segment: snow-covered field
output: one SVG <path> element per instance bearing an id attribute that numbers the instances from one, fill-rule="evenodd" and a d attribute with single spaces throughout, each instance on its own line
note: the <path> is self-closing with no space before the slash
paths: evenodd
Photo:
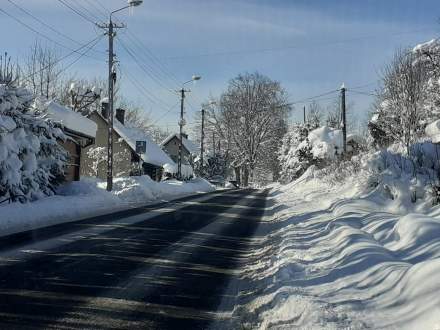
<path id="1" fill-rule="evenodd" d="M 115 178 L 112 192 L 106 192 L 106 183 L 93 178 L 86 178 L 79 182 L 72 182 L 58 189 L 57 195 L 43 198 L 34 202 L 23 204 L 17 203 L 0 205 L 0 236 L 55 224 L 113 212 L 164 200 L 169 200 L 188 195 L 213 191 L 216 189 L 205 180 L 199 178 L 186 182 L 171 180 L 158 183 L 152 180 L 147 176 L 131 177 Z"/>
<path id="2" fill-rule="evenodd" d="M 366 189 L 366 179 L 350 179 L 337 185 L 332 185 L 324 180 L 315 178 L 312 169 L 297 181 L 285 186 L 274 186 L 271 191 L 272 211 L 260 227 L 259 234 L 254 242 L 256 249 L 249 257 L 250 261 L 243 275 L 252 284 L 241 292 L 239 300 L 241 307 L 236 311 L 241 319 L 241 327 L 248 329 L 440 329 L 440 207 L 429 208 L 424 204 L 402 205 L 402 200 L 385 198 L 383 189 Z"/>

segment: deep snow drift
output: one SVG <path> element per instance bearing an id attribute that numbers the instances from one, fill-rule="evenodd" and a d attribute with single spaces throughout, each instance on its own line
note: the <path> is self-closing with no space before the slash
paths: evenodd
<path id="1" fill-rule="evenodd" d="M 393 200 L 388 198 L 384 183 L 371 188 L 371 174 L 362 171 L 343 183 L 332 184 L 311 167 L 300 179 L 288 185 L 273 187 L 270 196 L 272 212 L 261 225 L 254 242 L 255 249 L 242 276 L 246 281 L 250 281 L 249 287 L 242 288 L 239 297 L 240 306 L 235 312 L 244 329 L 440 329 L 440 207 L 427 207 L 426 202 L 413 203 L 403 195 Z M 395 178 L 396 185 L 391 188 L 403 192 L 409 188 Z"/>
<path id="2" fill-rule="evenodd" d="M 154 201 L 169 200 L 188 195 L 213 191 L 216 189 L 205 180 L 199 178 L 186 182 L 171 180 L 157 183 L 147 176 L 129 177 L 115 178 L 112 192 L 105 191 L 106 183 L 94 178 L 86 178 L 78 182 L 73 182 L 59 188 L 57 195 L 40 199 L 34 202 L 23 204 L 17 203 L 0 205 L 0 236 L 50 225 L 113 212 L 119 210 L 140 206 Z"/>

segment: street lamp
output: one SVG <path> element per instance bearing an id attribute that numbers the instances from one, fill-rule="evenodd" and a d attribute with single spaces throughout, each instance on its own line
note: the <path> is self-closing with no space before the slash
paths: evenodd
<path id="1" fill-rule="evenodd" d="M 107 191 L 111 191 L 113 184 L 113 140 L 114 108 L 114 98 L 113 91 L 115 79 L 116 77 L 114 73 L 114 60 L 113 43 L 115 35 L 114 29 L 126 27 L 122 24 L 118 25 L 112 22 L 112 18 L 113 14 L 128 8 L 136 7 L 142 4 L 143 0 L 128 0 L 127 5 L 111 12 L 109 16 L 109 24 L 97 24 L 98 27 L 108 30 L 106 33 L 109 37 L 108 66 L 108 85 L 109 111 L 108 125 L 107 168 Z"/>
<path id="2" fill-rule="evenodd" d="M 205 117 L 205 107 L 210 107 L 215 105 L 217 103 L 214 101 L 210 101 L 206 106 L 202 106 L 201 114 L 202 116 L 201 131 L 201 135 L 200 154 L 200 163 L 201 161 L 200 170 L 200 175 L 203 176 L 204 162 L 204 141 L 205 135 L 204 131 Z"/>
<path id="3" fill-rule="evenodd" d="M 195 75 L 193 75 L 191 80 L 187 81 L 182 84 L 182 87 L 179 92 L 180 92 L 181 98 L 181 108 L 179 124 L 179 143 L 178 164 L 178 170 L 177 177 L 180 181 L 182 178 L 182 155 L 183 135 L 182 137 L 183 129 L 184 124 L 185 126 L 185 121 L 183 116 L 184 114 L 184 104 L 185 94 L 186 92 L 190 92 L 190 90 L 185 90 L 184 87 L 187 84 L 191 82 L 197 81 L 201 79 L 201 76 Z"/>

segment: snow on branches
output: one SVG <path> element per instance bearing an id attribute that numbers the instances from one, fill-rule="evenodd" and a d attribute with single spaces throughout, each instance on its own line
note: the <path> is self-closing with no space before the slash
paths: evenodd
<path id="1" fill-rule="evenodd" d="M 45 195 L 52 195 L 56 186 L 64 180 L 64 168 L 67 159 L 67 155 L 63 148 L 57 143 L 57 139 L 64 140 L 66 135 L 44 116 L 44 110 L 38 102 L 33 102 L 33 96 L 26 89 L 8 84 L 0 84 L 0 200 L 10 198 L 22 201 L 33 200 Z"/>

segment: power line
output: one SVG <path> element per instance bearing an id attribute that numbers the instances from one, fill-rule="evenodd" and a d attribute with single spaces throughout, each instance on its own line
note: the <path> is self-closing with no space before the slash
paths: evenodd
<path id="1" fill-rule="evenodd" d="M 72 11 L 76 14 L 83 18 L 85 20 L 93 24 L 95 24 L 95 22 L 80 11 L 76 9 L 72 6 L 67 3 L 63 0 L 56 0 L 66 7 Z"/>
<path id="2" fill-rule="evenodd" d="M 347 89 L 347 91 L 358 94 L 363 95 L 378 97 L 379 95 L 372 92 L 370 93 L 371 92 L 366 92 L 358 91 L 351 89 Z"/>
<path id="3" fill-rule="evenodd" d="M 87 47 L 92 44 L 93 44 L 93 48 L 96 45 L 103 36 L 104 35 L 100 35 L 89 42 L 76 49 L 71 52 L 52 62 L 47 65 L 41 69 L 23 78 L 25 80 L 32 76 L 33 75 L 37 74 L 56 64 L 57 64 L 76 53 L 78 53 L 83 56 L 85 56 L 84 54 L 80 52 L 83 49 Z M 65 69 L 66 68 L 62 69 L 65 70 Z M 69 65 L 70 66 L 73 64 Z"/>
<path id="4" fill-rule="evenodd" d="M 175 110 L 176 106 L 180 103 L 180 101 L 178 102 L 167 111 L 160 117 L 153 122 L 152 125 L 154 125 L 162 119 L 167 115 L 174 110 Z"/>
<path id="5" fill-rule="evenodd" d="M 82 58 L 90 51 L 95 47 L 104 36 L 104 33 L 96 38 L 96 41 L 92 44 L 82 53 L 72 62 L 63 68 L 62 69 L 58 74 L 58 75 L 63 72 L 65 71 L 77 62 Z"/>
<path id="6" fill-rule="evenodd" d="M 167 86 L 152 72 L 147 68 L 139 61 L 134 53 L 129 47 L 125 45 L 121 38 L 118 38 L 119 41 L 122 47 L 125 51 L 134 61 L 141 69 L 145 73 L 154 81 L 163 88 L 167 91 L 173 94 L 172 89 Z"/>
<path id="7" fill-rule="evenodd" d="M 101 20 L 99 19 L 101 18 L 97 15 L 92 11 L 91 11 L 83 5 L 77 1 L 76 2 L 76 6 L 83 10 L 82 11 L 84 14 L 84 12 L 88 14 L 89 17 L 91 17 L 97 21 Z"/>
<path id="8" fill-rule="evenodd" d="M 163 107 L 167 109 L 171 106 L 170 105 L 166 103 L 152 93 L 148 92 L 148 90 L 144 87 L 143 89 L 141 86 L 142 84 L 133 76 L 126 70 L 124 70 L 125 74 L 127 78 L 133 86 L 134 87 L 140 91 L 149 101 L 155 104 Z"/>
<path id="9" fill-rule="evenodd" d="M 102 16 L 106 18 L 108 17 L 108 13 L 106 12 L 98 6 L 94 4 L 96 3 L 95 2 L 88 0 L 83 0 L 87 3 L 97 12 Z"/>
<path id="10" fill-rule="evenodd" d="M 372 39 L 376 38 L 380 38 L 382 39 L 387 36 L 396 36 L 415 33 L 421 32 L 432 31 L 432 28 L 426 28 L 424 29 L 394 33 L 387 35 L 382 34 L 380 35 L 361 36 L 348 39 L 338 40 L 333 41 L 329 42 L 317 42 L 307 45 L 297 45 L 278 47 L 268 48 L 236 50 L 215 52 L 200 54 L 186 55 L 169 57 L 163 58 L 166 60 L 180 60 L 188 58 L 198 58 L 216 56 L 240 55 L 252 53 L 263 53 L 268 52 L 281 51 L 293 49 L 304 49 L 308 46 L 327 46 L 337 44 L 355 42 L 355 41 Z"/>
<path id="11" fill-rule="evenodd" d="M 77 51 L 57 41 L 38 31 L 11 14 L 0 8 L 0 12 L 14 20 L 28 29 L 36 34 L 49 41 L 61 47 L 69 50 L 74 52 L 78 52 Z M 101 60 L 94 57 L 93 57 L 89 55 L 86 56 L 94 59 Z"/>
<path id="12" fill-rule="evenodd" d="M 11 0 L 6 0 L 21 11 L 35 20 L 42 25 L 46 27 L 52 31 L 60 36 L 61 36 L 78 45 L 81 45 L 81 42 L 78 41 L 63 33 L 56 29 L 52 26 L 46 23 L 34 15 L 29 11 L 25 9 Z M 105 52 L 100 52 L 95 50 L 95 52 L 103 53 Z"/>
<path id="13" fill-rule="evenodd" d="M 309 103 L 306 101 L 314 101 L 314 100 L 324 96 L 325 96 L 341 91 L 339 89 L 330 91 L 314 96 L 309 97 L 299 100 L 298 100 L 288 103 L 291 105 L 301 103 Z"/>
<path id="14" fill-rule="evenodd" d="M 165 78 L 164 80 L 169 79 L 178 86 L 180 86 L 181 82 L 154 53 L 148 48 L 142 40 L 133 33 L 131 31 L 129 28 L 126 28 L 127 33 L 126 35 L 130 40 L 133 46 L 138 50 L 147 58 L 153 63 L 157 66 L 158 71 L 156 73 L 156 77 L 161 76 L 161 79 Z M 107 14 L 102 12 L 104 11 L 109 13 L 109 11 L 100 1 L 96 0 L 92 3 L 91 0 L 83 0 L 91 5 L 98 11 L 102 14 L 106 15 Z M 150 71 L 154 71 L 156 68 L 149 66 Z M 93 3 L 97 3 L 102 9 L 97 8 L 97 6 Z"/>
<path id="15" fill-rule="evenodd" d="M 145 50 L 144 54 L 153 62 L 157 65 L 159 69 L 163 74 L 165 76 L 169 78 L 179 86 L 181 85 L 181 82 L 166 66 L 140 39 L 133 33 L 128 29 L 127 28 L 128 35 L 127 33 L 128 36 L 133 42 L 135 44 L 137 43 L 139 49 L 144 50 Z"/>

